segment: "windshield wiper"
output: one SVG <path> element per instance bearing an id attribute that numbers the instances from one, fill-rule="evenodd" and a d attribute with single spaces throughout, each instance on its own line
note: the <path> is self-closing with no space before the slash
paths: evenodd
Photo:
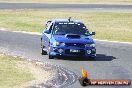
<path id="1" fill-rule="evenodd" d="M 66 35 L 64 34 L 59 34 L 62 35 Z"/>
<path id="2" fill-rule="evenodd" d="M 57 35 L 66 35 L 64 34 L 54 34 Z"/>

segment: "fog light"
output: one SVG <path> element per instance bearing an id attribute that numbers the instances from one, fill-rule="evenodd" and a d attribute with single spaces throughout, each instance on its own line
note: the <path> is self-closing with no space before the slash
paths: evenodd
<path id="1" fill-rule="evenodd" d="M 58 49 L 59 53 L 62 53 L 63 51 L 63 49 Z"/>
<path id="2" fill-rule="evenodd" d="M 95 52 L 96 50 L 97 49 L 92 49 L 92 52 Z"/>
<path id="3" fill-rule="evenodd" d="M 87 50 L 87 54 L 91 54 L 91 50 Z"/>

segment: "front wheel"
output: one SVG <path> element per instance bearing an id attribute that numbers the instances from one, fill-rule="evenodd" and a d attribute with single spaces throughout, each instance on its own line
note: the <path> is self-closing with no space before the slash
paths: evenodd
<path id="1" fill-rule="evenodd" d="M 44 46 L 41 45 L 41 54 L 43 55 L 47 55 L 47 52 L 43 50 Z"/>
<path id="2" fill-rule="evenodd" d="M 48 52 L 48 59 L 54 59 L 54 56 L 50 55 L 50 47 L 49 45 Z"/>
<path id="3" fill-rule="evenodd" d="M 50 59 L 54 59 L 54 56 L 50 55 L 48 55 L 49 60 Z"/>
<path id="4" fill-rule="evenodd" d="M 41 54 L 43 55 L 47 55 L 47 52 L 43 50 L 43 47 L 41 50 Z"/>

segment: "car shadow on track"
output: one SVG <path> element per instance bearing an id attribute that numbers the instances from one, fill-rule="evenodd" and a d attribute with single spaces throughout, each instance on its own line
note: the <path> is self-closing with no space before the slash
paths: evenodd
<path id="1" fill-rule="evenodd" d="M 94 59 L 89 58 L 75 57 L 65 57 L 61 58 L 63 57 L 59 58 L 57 59 L 59 60 L 63 60 L 76 61 L 112 61 L 112 60 L 117 58 L 113 56 L 107 56 L 103 54 L 97 54 L 97 57 Z"/>

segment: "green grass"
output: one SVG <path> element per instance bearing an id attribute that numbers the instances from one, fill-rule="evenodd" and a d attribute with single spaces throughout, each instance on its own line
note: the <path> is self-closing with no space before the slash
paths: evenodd
<path id="1" fill-rule="evenodd" d="M 2 2 L 23 2 L 30 3 L 28 2 L 32 3 L 30 2 L 35 3 L 70 3 L 68 4 L 76 3 L 87 4 L 85 3 L 90 4 L 132 4 L 132 0 L 0 0 Z"/>
<path id="2" fill-rule="evenodd" d="M 30 81 L 34 79 L 32 74 L 24 70 L 17 69 L 16 66 L 17 61 L 20 61 L 20 59 L 16 58 L 10 56 L 0 55 L 0 88 L 13 88 L 14 86 L 21 85 L 23 83 Z"/>
<path id="3" fill-rule="evenodd" d="M 74 19 L 82 20 L 86 25 L 89 29 L 90 31 L 94 31 L 96 32 L 96 36 L 93 37 L 99 39 L 115 40 L 119 41 L 132 42 L 132 13 L 126 13 L 102 12 L 80 12 L 82 13 L 76 12 L 68 12 L 58 11 L 58 12 L 50 10 L 46 11 L 47 10 L 0 10 L 0 27 L 4 27 L 9 29 L 10 30 L 25 31 L 38 32 L 42 32 L 44 26 L 43 25 L 45 21 L 55 19 L 66 19 L 71 16 L 73 20 Z"/>

